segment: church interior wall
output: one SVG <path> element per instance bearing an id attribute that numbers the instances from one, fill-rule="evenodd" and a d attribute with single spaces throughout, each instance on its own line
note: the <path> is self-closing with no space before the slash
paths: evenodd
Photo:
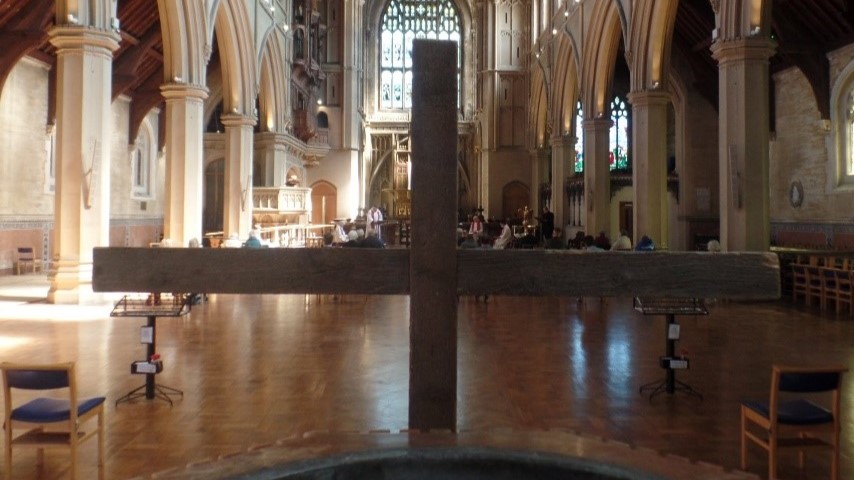
<path id="1" fill-rule="evenodd" d="M 307 180 L 305 185 L 310 186 L 319 181 L 325 181 L 336 187 L 337 199 L 336 210 L 339 217 L 346 217 L 355 218 L 359 205 L 353 205 L 351 199 L 358 199 L 358 184 L 354 178 L 351 183 L 350 168 L 350 155 L 348 151 L 339 150 L 329 152 L 324 158 L 320 160 L 319 165 L 306 170 Z"/>
<path id="2" fill-rule="evenodd" d="M 5 84 L 0 101 L 0 123 L 3 127 L 0 131 L 0 215 L 33 216 L 52 216 L 54 209 L 54 196 L 49 186 L 48 157 L 50 144 L 47 125 L 48 93 L 48 69 L 39 62 L 26 59 L 19 62 L 12 70 Z"/>
<path id="3" fill-rule="evenodd" d="M 502 215 L 502 188 L 510 182 L 518 181 L 527 186 L 530 191 L 529 205 L 532 209 L 536 207 L 534 203 L 537 191 L 536 186 L 532 185 L 531 180 L 532 168 L 530 154 L 525 151 L 499 151 L 493 153 L 490 157 L 489 175 L 488 182 L 493 187 L 489 189 L 489 195 L 484 215 L 497 218 Z"/>

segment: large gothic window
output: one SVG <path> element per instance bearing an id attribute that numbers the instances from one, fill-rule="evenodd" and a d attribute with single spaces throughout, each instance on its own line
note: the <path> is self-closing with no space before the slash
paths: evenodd
<path id="1" fill-rule="evenodd" d="M 575 127 L 576 135 L 576 153 L 574 165 L 574 173 L 582 173 L 584 168 L 583 159 L 583 128 L 582 124 L 583 120 L 583 111 L 581 101 L 577 102 Z"/>
<path id="2" fill-rule="evenodd" d="M 381 21 L 380 52 L 380 93 L 380 109 L 411 109 L 412 77 L 412 41 L 416 38 L 451 40 L 457 42 L 457 83 L 459 92 L 461 66 L 462 62 L 460 44 L 460 17 L 455 6 L 451 0 L 391 0 L 384 11 Z"/>

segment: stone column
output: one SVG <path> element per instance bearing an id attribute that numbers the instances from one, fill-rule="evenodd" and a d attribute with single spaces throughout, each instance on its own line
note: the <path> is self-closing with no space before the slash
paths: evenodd
<path id="1" fill-rule="evenodd" d="M 265 180 L 262 186 L 282 186 L 286 184 L 287 166 L 287 138 L 285 134 L 273 132 L 263 132 L 255 135 L 254 140 L 255 156 L 263 167 Z"/>
<path id="2" fill-rule="evenodd" d="M 756 37 L 715 42 L 712 46 L 713 57 L 719 62 L 719 146 L 720 228 L 722 248 L 726 251 L 767 251 L 770 244 L 769 191 L 769 59 L 774 53 L 773 43 L 768 39 Z"/>
<path id="3" fill-rule="evenodd" d="M 551 182 L 551 189 L 552 193 L 550 210 L 555 214 L 555 226 L 564 230 L 570 219 L 569 210 L 569 206 L 565 191 L 565 186 L 566 178 L 572 170 L 572 163 L 575 151 L 574 149 L 576 140 L 574 137 L 558 137 L 551 140 L 552 151 L 551 168 L 552 175 Z"/>
<path id="4" fill-rule="evenodd" d="M 609 137 L 613 122 L 609 119 L 601 119 L 585 120 L 581 123 L 584 134 L 584 182 L 585 232 L 594 236 L 601 231 L 609 232 L 610 228 L 610 198 Z"/>
<path id="5" fill-rule="evenodd" d="M 161 86 L 161 91 L 166 100 L 165 104 L 165 142 L 166 164 L 164 210 L 164 236 L 172 240 L 175 246 L 186 246 L 191 238 L 202 239 L 202 229 L 204 174 L 203 142 L 204 130 L 204 101 L 207 97 L 207 90 L 204 86 L 172 83 Z"/>
<path id="6" fill-rule="evenodd" d="M 109 245 L 110 210 L 111 140 L 112 123 L 111 100 L 112 54 L 119 46 L 119 36 L 115 32 L 81 26 L 58 26 L 49 31 L 50 41 L 57 49 L 56 109 L 57 127 L 55 218 L 52 267 L 49 275 L 50 283 L 47 301 L 58 304 L 91 303 L 100 301 L 101 297 L 92 292 L 93 247 Z"/>
<path id="7" fill-rule="evenodd" d="M 220 118 L 225 128 L 225 146 L 224 197 L 224 219 L 223 226 L 225 236 L 235 232 L 243 239 L 247 237 L 252 225 L 252 212 L 253 208 L 252 187 L 253 130 L 255 119 L 251 117 L 238 114 L 225 114 Z"/>
<path id="8" fill-rule="evenodd" d="M 632 106 L 632 178 L 634 190 L 633 209 L 634 242 L 636 242 L 645 234 L 654 240 L 657 248 L 666 249 L 669 236 L 668 231 L 667 172 L 667 107 L 670 101 L 669 93 L 660 91 L 630 92 L 628 99 Z"/>

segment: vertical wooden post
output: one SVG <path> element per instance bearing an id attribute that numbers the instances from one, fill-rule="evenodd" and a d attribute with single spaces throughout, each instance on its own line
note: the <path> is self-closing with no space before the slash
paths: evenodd
<path id="1" fill-rule="evenodd" d="M 413 83 L 411 121 L 412 143 L 412 236 L 410 258 L 410 360 L 409 427 L 413 429 L 456 429 L 457 337 L 457 266 L 456 243 L 457 191 L 457 98 L 456 43 L 449 41 L 413 40 Z"/>

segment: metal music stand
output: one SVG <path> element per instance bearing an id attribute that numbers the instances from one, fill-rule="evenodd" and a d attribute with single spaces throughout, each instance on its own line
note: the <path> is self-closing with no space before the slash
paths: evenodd
<path id="1" fill-rule="evenodd" d="M 162 371 L 162 361 L 153 361 L 151 357 L 155 354 L 156 330 L 156 317 L 177 317 L 188 313 L 190 309 L 191 296 L 185 294 L 153 293 L 151 294 L 138 294 L 126 295 L 116 303 L 110 315 L 112 317 L 147 317 L 147 324 L 141 334 L 141 342 L 146 344 L 147 360 L 131 363 L 131 374 L 145 374 L 146 380 L 144 384 L 132 390 L 117 400 L 115 404 L 125 401 L 130 401 L 144 396 L 147 400 L 157 398 L 173 404 L 171 396 L 183 396 L 183 391 L 163 385 L 155 383 L 155 375 Z"/>
<path id="2" fill-rule="evenodd" d="M 663 393 L 673 394 L 679 392 L 702 399 L 703 395 L 689 385 L 675 379 L 675 369 L 688 369 L 688 359 L 675 355 L 675 344 L 679 337 L 679 327 L 675 320 L 675 315 L 708 315 L 708 311 L 702 299 L 652 298 L 646 298 L 634 297 L 633 308 L 645 315 L 665 315 L 667 319 L 665 327 L 666 349 L 665 356 L 660 357 L 660 366 L 666 370 L 665 379 L 642 385 L 638 390 L 642 394 L 648 390 L 650 402 L 656 395 Z"/>

